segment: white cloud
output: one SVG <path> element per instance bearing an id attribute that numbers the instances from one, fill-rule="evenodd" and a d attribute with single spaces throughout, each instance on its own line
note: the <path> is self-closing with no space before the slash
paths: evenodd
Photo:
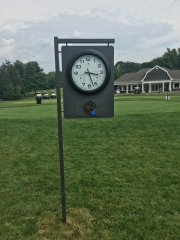
<path id="1" fill-rule="evenodd" d="M 73 35 L 76 37 L 80 37 L 81 35 L 81 33 L 76 30 L 75 29 Z"/>
<path id="2" fill-rule="evenodd" d="M 14 21 L 10 20 L 8 20 L 4 22 L 5 23 L 1 25 L 0 32 L 3 31 L 5 31 L 11 33 L 15 33 L 20 29 L 30 28 L 30 25 L 28 25 L 23 22 L 19 20 Z"/>
<path id="3" fill-rule="evenodd" d="M 11 38 L 13 39 L 2 39 L 2 45 L 5 46 L 11 45 L 15 40 L 16 39 Z"/>
<path id="4" fill-rule="evenodd" d="M 168 0 L 135 0 L 137 1 L 131 0 L 110 0 L 93 0 L 89 1 L 81 0 L 76 0 L 75 2 L 71 0 L 45 0 L 25 0 L 27 1 L 21 0 L 8 0 L 10 1 L 5 1 L 1 4 L 0 23 L 9 18 L 26 20 L 26 21 L 51 19 L 59 14 L 74 15 L 78 16 L 95 17 L 104 17 L 104 18 L 117 20 L 129 22 L 152 21 L 168 21 L 173 18 L 174 19 L 178 19 L 178 15 L 170 16 L 171 9 L 175 10 L 180 1 Z"/>
<path id="5" fill-rule="evenodd" d="M 180 26 L 179 7 L 179 1 L 173 2 L 173 0 L 125 0 L 111 0 L 110 2 L 106 0 L 92 0 L 89 5 L 87 1 L 81 0 L 76 0 L 76 4 L 70 0 L 45 0 L 32 0 L 30 1 L 16 0 L 3 1 L 3 10 L 0 8 L 0 40 L 1 44 L 0 55 L 0 63 L 6 59 L 13 61 L 17 60 L 24 61 L 38 61 L 40 65 L 46 72 L 54 70 L 54 36 L 61 38 L 115 38 L 115 61 L 133 61 L 138 62 L 149 61 L 154 58 L 160 56 L 165 52 L 167 47 L 174 48 L 180 47 L 179 42 L 180 34 L 179 30 Z"/>
<path id="6" fill-rule="evenodd" d="M 12 39 L 7 39 L 3 38 L 1 41 L 0 48 L 0 65 L 2 61 L 3 62 L 4 59 L 8 59 L 13 57 L 12 55 L 14 51 L 15 47 L 14 45 L 15 39 L 11 38 Z"/>

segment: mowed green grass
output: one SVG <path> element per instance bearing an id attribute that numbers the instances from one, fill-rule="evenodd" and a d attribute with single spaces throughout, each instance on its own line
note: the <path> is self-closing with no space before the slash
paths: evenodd
<path id="1" fill-rule="evenodd" d="M 158 95 L 121 95 L 115 96 L 115 118 L 99 119 L 63 119 L 63 132 L 65 179 L 67 218 L 67 225 L 62 223 L 59 161 L 57 117 L 57 110 L 56 99 L 42 100 L 42 104 L 38 105 L 33 97 L 18 101 L 0 102 L 0 222 L 0 239 L 4 240 L 25 239 L 139 239 L 180 239 L 180 179 L 179 175 L 180 167 L 180 94 L 171 94 L 171 99 L 167 101 L 164 94 Z"/>

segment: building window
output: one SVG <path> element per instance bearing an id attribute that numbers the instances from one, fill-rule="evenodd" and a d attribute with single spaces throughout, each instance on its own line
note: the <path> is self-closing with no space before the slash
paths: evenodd
<path id="1" fill-rule="evenodd" d="M 154 85 L 152 85 L 152 91 L 154 91 Z"/>
<path id="2" fill-rule="evenodd" d="M 175 83 L 175 88 L 179 88 L 179 83 Z"/>
<path id="3" fill-rule="evenodd" d="M 124 86 L 123 90 L 126 91 L 126 86 Z"/>

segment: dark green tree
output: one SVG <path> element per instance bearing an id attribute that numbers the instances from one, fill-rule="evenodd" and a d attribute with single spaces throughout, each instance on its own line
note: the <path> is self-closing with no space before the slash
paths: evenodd
<path id="1" fill-rule="evenodd" d="M 176 50 L 175 48 L 171 50 L 169 49 L 171 48 L 167 48 L 167 52 L 165 52 L 163 56 L 164 66 L 170 69 L 180 69 L 180 48 L 179 48 Z"/>
<path id="2" fill-rule="evenodd" d="M 22 88 L 20 84 L 17 84 L 14 88 L 14 98 L 16 99 L 20 99 L 22 94 Z M 24 95 L 24 92 L 23 93 Z"/>
<path id="3" fill-rule="evenodd" d="M 139 69 L 140 71 L 141 65 L 140 63 L 131 62 L 127 62 L 119 61 L 115 64 L 114 69 L 114 80 L 117 80 L 118 78 L 126 73 L 137 72 Z"/>
<path id="4" fill-rule="evenodd" d="M 46 75 L 43 71 L 44 71 L 39 65 L 37 62 L 33 61 L 32 61 L 25 64 L 25 69 L 24 80 L 26 92 L 28 92 L 35 91 L 35 95 L 36 93 L 36 91 L 42 89 L 46 89 L 47 88 Z"/>
<path id="5" fill-rule="evenodd" d="M 161 67 L 165 67 L 169 69 L 176 70 L 180 69 L 180 48 L 177 48 L 177 51 L 175 48 L 171 50 L 170 48 L 167 48 L 167 52 L 164 53 L 162 57 L 158 57 L 153 59 L 153 60 L 149 62 L 149 66 L 152 67 L 153 67 L 157 65 Z M 144 66 L 142 62 L 141 68 L 145 67 Z M 151 65 L 152 63 L 152 66 Z"/>
<path id="6" fill-rule="evenodd" d="M 151 61 L 149 62 L 144 62 L 141 64 L 141 68 L 151 68 L 155 66 L 153 62 Z"/>
<path id="7" fill-rule="evenodd" d="M 55 72 L 49 72 L 46 77 L 49 90 L 50 89 L 54 89 L 56 86 L 56 81 Z"/>
<path id="8" fill-rule="evenodd" d="M 14 89 L 11 83 L 7 85 L 6 86 L 3 90 L 2 98 L 6 100 L 13 100 L 14 98 Z"/>
<path id="9" fill-rule="evenodd" d="M 114 66 L 114 80 L 116 80 L 122 75 L 120 71 Z"/>
<path id="10" fill-rule="evenodd" d="M 53 72 L 49 72 L 46 77 L 47 78 L 47 82 L 49 89 L 53 89 L 56 88 L 56 74 L 53 70 Z M 60 84 L 62 88 L 62 73 L 60 70 Z"/>
<path id="11" fill-rule="evenodd" d="M 165 67 L 165 63 L 163 57 L 159 57 L 155 58 L 151 61 L 153 65 L 153 67 L 157 65 L 161 67 Z"/>
<path id="12" fill-rule="evenodd" d="M 25 64 L 18 60 L 17 59 L 14 63 L 14 67 L 19 74 L 21 78 L 22 83 L 21 88 L 21 92 L 24 96 L 26 91 L 25 88 L 25 81 L 24 77 L 25 73 Z"/>
<path id="13" fill-rule="evenodd" d="M 4 62 L 0 67 L 0 97 L 4 99 L 10 99 L 8 100 L 14 99 L 18 99 L 21 97 L 23 85 L 22 82 L 22 80 L 19 74 L 14 67 L 9 61 L 5 60 L 5 64 Z"/>
<path id="14" fill-rule="evenodd" d="M 22 79 L 24 78 L 25 70 L 25 64 L 18 60 L 17 59 L 14 63 L 14 67 L 18 72 L 19 74 Z"/>
<path id="15" fill-rule="evenodd" d="M 137 72 L 139 69 L 140 71 L 141 65 L 140 63 L 130 62 L 126 62 L 120 61 L 116 63 L 115 66 L 119 72 L 119 74 L 124 75 L 126 73 L 128 73 Z"/>
<path id="16" fill-rule="evenodd" d="M 7 64 L 9 64 L 8 60 L 7 62 L 6 60 L 5 63 L 3 63 L 0 67 L 0 99 L 5 99 L 4 94 L 5 91 L 8 91 L 8 86 L 10 86 L 11 82 L 11 81 L 8 74 L 7 73 Z"/>

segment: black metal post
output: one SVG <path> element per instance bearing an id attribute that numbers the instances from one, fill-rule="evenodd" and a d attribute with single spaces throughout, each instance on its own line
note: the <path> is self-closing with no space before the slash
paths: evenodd
<path id="1" fill-rule="evenodd" d="M 65 192 L 64 173 L 64 169 L 63 150 L 63 141 L 62 132 L 62 128 L 61 103 L 60 83 L 60 75 L 59 58 L 58 39 L 58 37 L 54 37 L 54 41 L 55 59 L 56 79 L 57 98 L 57 105 L 58 121 L 58 125 L 59 143 L 59 147 L 60 163 L 60 167 L 61 185 L 62 205 L 62 211 L 63 219 L 63 223 L 66 223 L 66 216 L 65 197 Z"/>

